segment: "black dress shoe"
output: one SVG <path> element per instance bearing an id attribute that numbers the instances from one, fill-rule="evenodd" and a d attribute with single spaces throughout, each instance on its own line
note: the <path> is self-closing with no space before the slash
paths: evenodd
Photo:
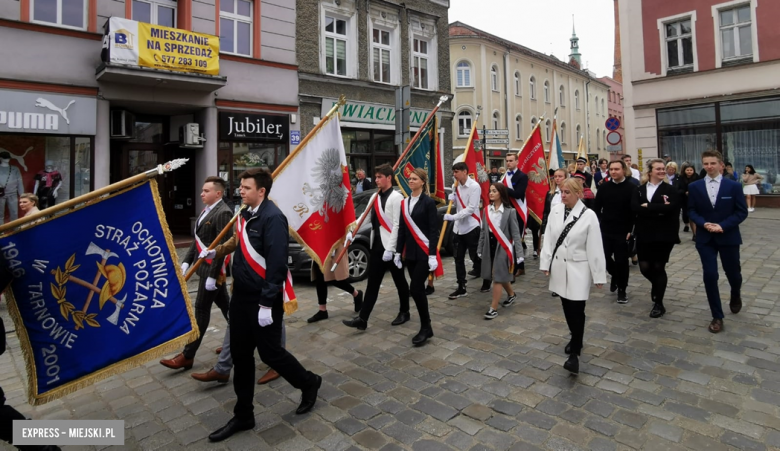
<path id="1" fill-rule="evenodd" d="M 391 325 L 396 326 L 401 325 L 410 320 L 410 313 L 408 312 L 404 313 L 400 311 L 396 318 L 392 321 Z"/>
<path id="2" fill-rule="evenodd" d="M 209 440 L 213 442 L 218 442 L 226 439 L 238 432 L 255 428 L 255 423 L 254 418 L 246 420 L 238 420 L 237 418 L 233 417 L 226 425 L 209 435 Z"/>
<path id="3" fill-rule="evenodd" d="M 474 268 L 468 272 L 468 276 L 469 275 L 476 278 L 480 277 L 481 273 L 482 272 Z"/>
<path id="4" fill-rule="evenodd" d="M 429 296 L 434 294 L 435 292 L 435 288 L 436 287 L 428 285 L 430 286 L 426 286 L 425 292 L 426 296 Z"/>
<path id="5" fill-rule="evenodd" d="M 412 340 L 413 345 L 418 346 L 423 344 L 430 338 L 434 336 L 432 329 L 428 326 L 421 329 L 418 333 Z"/>
<path id="6" fill-rule="evenodd" d="M 313 323 L 322 320 L 328 319 L 328 314 L 327 310 L 323 311 L 324 310 L 318 310 L 313 316 L 308 319 L 307 320 L 308 323 Z"/>
<path id="7" fill-rule="evenodd" d="M 356 312 L 360 312 L 363 302 L 363 291 L 358 290 L 358 295 L 353 298 L 354 306 L 354 311 Z"/>
<path id="8" fill-rule="evenodd" d="M 483 282 L 480 292 L 485 293 L 490 292 L 492 288 L 492 281 L 490 280 L 483 280 Z"/>
<path id="9" fill-rule="evenodd" d="M 356 328 L 359 330 L 366 330 L 367 326 L 367 322 L 361 318 L 360 317 L 356 317 L 351 320 L 343 320 L 342 323 L 347 326 L 349 327 Z"/>
<path id="10" fill-rule="evenodd" d="M 651 311 L 649 316 L 652 318 L 658 318 L 664 315 L 666 311 L 665 307 L 661 304 L 657 303 L 654 303 L 654 305 Z"/>
<path id="11" fill-rule="evenodd" d="M 566 355 L 570 355 L 571 353 L 571 342 L 569 342 L 565 347 L 565 353 Z"/>
<path id="12" fill-rule="evenodd" d="M 312 409 L 316 402 L 317 396 L 318 391 L 321 386 L 322 382 L 322 377 L 318 375 L 315 375 L 316 379 L 314 384 L 310 387 L 304 390 L 303 389 L 301 402 L 299 406 L 296 410 L 296 414 L 299 415 L 309 412 Z"/>
<path id="13" fill-rule="evenodd" d="M 735 314 L 739 313 L 741 311 L 742 305 L 741 296 L 732 296 L 729 306 L 732 313 Z"/>
<path id="14" fill-rule="evenodd" d="M 577 356 L 572 354 L 563 365 L 564 369 L 565 369 L 573 374 L 578 374 L 579 370 L 579 361 Z"/>
<path id="15" fill-rule="evenodd" d="M 610 287 L 610 292 L 613 293 L 618 289 L 615 279 L 614 281 L 614 278 L 611 282 Z"/>

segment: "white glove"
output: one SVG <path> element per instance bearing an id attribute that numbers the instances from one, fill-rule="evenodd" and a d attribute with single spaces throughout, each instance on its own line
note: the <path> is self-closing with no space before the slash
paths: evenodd
<path id="1" fill-rule="evenodd" d="M 398 269 L 402 268 L 401 255 L 400 253 L 396 253 L 393 260 Z"/>
<path id="2" fill-rule="evenodd" d="M 201 251 L 199 255 L 199 258 L 204 259 L 213 259 L 216 255 L 216 250 L 212 249 L 213 250 L 204 249 L 206 250 Z"/>
<path id="3" fill-rule="evenodd" d="M 456 196 L 454 192 L 449 195 L 448 200 L 454 202 L 456 200 Z"/>
<path id="4" fill-rule="evenodd" d="M 455 219 L 454 215 L 450 214 L 445 214 L 443 218 L 444 221 L 448 221 L 451 222 L 455 220 Z"/>
<path id="5" fill-rule="evenodd" d="M 208 277 L 206 280 L 204 288 L 208 291 L 214 291 L 217 289 L 216 284 L 216 279 L 212 278 L 213 277 Z"/>
<path id="6" fill-rule="evenodd" d="M 261 327 L 265 327 L 273 324 L 272 309 L 261 306 L 258 313 L 258 323 Z"/>
<path id="7" fill-rule="evenodd" d="M 518 256 L 515 263 L 520 264 L 524 262 L 524 257 L 522 256 Z"/>
<path id="8" fill-rule="evenodd" d="M 348 232 L 344 243 L 344 247 L 348 247 L 350 243 L 351 242 L 352 242 L 354 237 L 353 236 L 352 232 Z"/>
<path id="9" fill-rule="evenodd" d="M 436 256 L 429 256 L 428 261 L 429 269 L 430 271 L 434 271 L 438 268 L 438 264 Z"/>
<path id="10" fill-rule="evenodd" d="M 389 261 L 393 260 L 393 252 L 389 250 L 385 250 L 383 254 L 382 260 L 385 262 L 389 262 Z"/>
<path id="11" fill-rule="evenodd" d="M 482 252 L 480 251 L 477 252 L 477 257 L 481 259 L 482 257 Z"/>
<path id="12" fill-rule="evenodd" d="M 182 263 L 181 267 L 181 271 L 182 275 L 186 275 L 187 272 L 190 266 L 188 263 Z"/>

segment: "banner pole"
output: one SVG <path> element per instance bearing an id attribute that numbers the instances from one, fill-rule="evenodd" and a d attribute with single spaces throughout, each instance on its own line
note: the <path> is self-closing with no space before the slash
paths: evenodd
<path id="1" fill-rule="evenodd" d="M 111 193 L 121 189 L 176 169 L 184 165 L 189 159 L 182 158 L 172 160 L 164 164 L 158 165 L 154 168 L 102 188 L 93 191 L 48 208 L 32 215 L 17 219 L 6 224 L 0 226 L 0 237 L 5 232 L 36 221 L 42 218 L 55 215 L 57 213 L 88 202 L 94 199 Z"/>

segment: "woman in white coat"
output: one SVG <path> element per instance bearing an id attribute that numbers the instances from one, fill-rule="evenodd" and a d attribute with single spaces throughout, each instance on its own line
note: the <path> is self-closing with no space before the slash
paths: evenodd
<path id="1" fill-rule="evenodd" d="M 565 317 L 572 336 L 571 340 L 565 349 L 570 358 L 564 363 L 564 368 L 574 374 L 579 372 L 579 356 L 582 348 L 585 323 L 585 305 L 589 295 L 591 285 L 595 283 L 599 289 L 606 281 L 606 266 L 599 223 L 595 213 L 585 207 L 581 200 L 583 189 L 581 184 L 572 179 L 566 179 L 561 188 L 561 203 L 552 208 L 546 226 L 544 243 L 540 263 L 540 267 L 550 279 L 549 289 L 560 296 Z"/>

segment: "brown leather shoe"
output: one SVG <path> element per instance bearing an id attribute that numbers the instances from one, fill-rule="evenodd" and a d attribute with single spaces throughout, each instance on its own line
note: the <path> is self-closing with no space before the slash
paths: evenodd
<path id="1" fill-rule="evenodd" d="M 266 384 L 270 382 L 279 378 L 281 376 L 275 370 L 271 369 L 270 369 L 257 381 L 258 385 L 261 385 Z"/>
<path id="2" fill-rule="evenodd" d="M 520 276 L 525 275 L 525 270 L 523 269 L 517 269 L 515 273 L 515 276 Z"/>
<path id="3" fill-rule="evenodd" d="M 211 382 L 215 381 L 223 384 L 229 382 L 229 374 L 225 375 L 216 371 L 212 367 L 208 372 L 204 373 L 191 373 L 192 378 L 202 382 Z"/>
<path id="4" fill-rule="evenodd" d="M 192 368 L 195 359 L 186 359 L 181 353 L 176 355 L 173 359 L 164 359 L 160 361 L 161 364 L 171 369 L 183 369 L 188 370 Z"/>
<path id="5" fill-rule="evenodd" d="M 712 333 L 718 333 L 722 331 L 724 327 L 723 320 L 721 319 L 717 319 L 713 318 L 708 328 L 708 330 Z"/>
<path id="6" fill-rule="evenodd" d="M 742 307 L 742 303 L 741 296 L 732 296 L 731 300 L 730 301 L 730 309 L 733 314 L 736 314 L 740 312 Z"/>
<path id="7" fill-rule="evenodd" d="M 221 354 L 221 353 L 223 349 L 223 347 L 221 346 L 215 349 L 215 351 L 216 354 Z"/>

